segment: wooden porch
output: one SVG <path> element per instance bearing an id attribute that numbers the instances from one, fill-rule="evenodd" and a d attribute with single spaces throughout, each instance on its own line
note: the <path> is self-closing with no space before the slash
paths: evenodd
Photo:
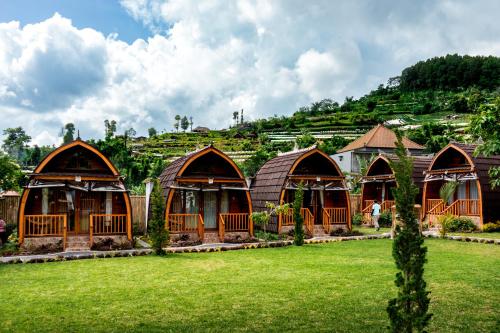
<path id="1" fill-rule="evenodd" d="M 62 237 L 63 241 L 63 249 L 66 249 L 68 235 L 80 235 L 89 234 L 89 248 L 93 245 L 93 236 L 128 235 L 130 231 L 126 214 L 90 214 L 90 224 L 88 232 L 82 232 L 78 233 L 68 230 L 68 214 L 39 214 L 37 215 L 24 215 L 25 237 Z"/>
<path id="2" fill-rule="evenodd" d="M 426 199 L 426 215 L 428 216 L 429 226 L 432 226 L 436 222 L 438 217 L 444 215 L 450 214 L 454 216 L 476 217 L 480 217 L 480 201 L 477 199 L 458 199 L 449 204 L 440 199 Z"/>
<path id="3" fill-rule="evenodd" d="M 321 218 L 322 225 L 325 233 L 329 234 L 332 229 L 335 225 L 348 225 L 349 221 L 348 211 L 346 207 L 333 207 L 329 208 L 322 208 Z M 301 215 L 303 219 L 304 229 L 311 237 L 314 233 L 314 225 L 315 217 L 308 208 L 301 208 Z M 287 214 L 280 214 L 279 219 L 280 231 L 282 226 L 294 226 L 295 222 L 293 216 L 293 209 L 290 209 Z"/>
<path id="4" fill-rule="evenodd" d="M 205 230 L 205 226 L 203 218 L 201 214 L 168 214 L 167 219 L 167 227 L 171 234 L 196 233 L 198 236 L 203 242 Z M 224 242 L 225 234 L 231 232 L 247 232 L 251 235 L 253 235 L 253 225 L 251 217 L 249 213 L 219 213 L 218 218 L 217 229 L 220 242 Z"/>

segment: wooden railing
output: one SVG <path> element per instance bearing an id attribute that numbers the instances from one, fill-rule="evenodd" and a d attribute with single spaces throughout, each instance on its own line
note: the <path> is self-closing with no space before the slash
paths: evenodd
<path id="1" fill-rule="evenodd" d="M 301 208 L 301 215 L 303 219 L 303 222 L 305 230 L 310 234 L 312 234 L 313 230 L 314 220 L 314 216 L 310 211 L 308 208 Z M 284 226 L 295 226 L 293 214 L 293 210 L 291 207 L 286 214 L 282 213 L 280 217 L 281 219 L 281 225 Z"/>
<path id="2" fill-rule="evenodd" d="M 365 222 L 366 223 L 371 223 L 371 215 L 372 207 L 374 203 L 374 200 L 365 200 L 365 207 L 362 211 L 363 219 Z"/>
<path id="3" fill-rule="evenodd" d="M 347 208 L 343 208 L 339 207 L 341 208 L 323 208 L 323 217 L 322 222 L 326 233 L 330 233 L 330 226 L 334 224 L 346 224 L 348 223 L 347 214 Z"/>
<path id="4" fill-rule="evenodd" d="M 171 233 L 182 233 L 197 232 L 201 241 L 204 236 L 204 222 L 201 214 L 168 214 L 168 220 L 167 227 Z"/>
<path id="5" fill-rule="evenodd" d="M 426 211 L 428 212 L 432 210 L 433 208 L 442 203 L 443 203 L 443 200 L 441 199 L 427 199 L 426 202 Z"/>
<path id="6" fill-rule="evenodd" d="M 51 214 L 47 215 L 25 215 L 25 235 L 29 237 L 46 236 L 64 236 L 64 229 L 67 224 L 67 216 L 62 214 Z"/>
<path id="7" fill-rule="evenodd" d="M 391 207 L 395 204 L 395 201 L 393 200 L 384 200 L 382 203 L 381 208 L 381 212 L 384 212 L 391 211 Z"/>
<path id="8" fill-rule="evenodd" d="M 127 214 L 90 214 L 90 229 L 91 234 L 96 235 L 119 234 L 127 234 Z"/>
<path id="9" fill-rule="evenodd" d="M 442 215 L 447 206 L 443 200 L 439 199 L 439 202 L 435 201 L 433 201 L 433 205 L 432 208 L 428 209 L 427 214 L 432 215 Z"/>
<path id="10" fill-rule="evenodd" d="M 248 231 L 249 229 L 249 214 L 247 213 L 223 213 L 218 215 L 224 220 L 225 230 L 230 232 L 233 231 Z"/>
<path id="11" fill-rule="evenodd" d="M 252 224 L 250 215 L 247 213 L 220 213 L 219 216 L 219 239 L 224 242 L 225 232 L 248 232 L 252 235 Z"/>
<path id="12" fill-rule="evenodd" d="M 479 200 L 475 199 L 458 199 L 450 205 L 443 211 L 443 215 L 445 214 L 449 214 L 457 216 L 465 215 L 466 216 L 479 216 Z"/>

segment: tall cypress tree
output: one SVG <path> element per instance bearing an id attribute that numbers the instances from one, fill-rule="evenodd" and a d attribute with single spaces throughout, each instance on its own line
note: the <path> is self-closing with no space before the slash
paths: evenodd
<path id="1" fill-rule="evenodd" d="M 401 225 L 396 227 L 396 234 L 393 244 L 393 255 L 398 271 L 396 275 L 395 283 L 398 288 L 398 293 L 396 298 L 390 300 L 387 309 L 390 321 L 390 328 L 392 332 L 423 332 L 433 314 L 428 314 L 428 307 L 430 302 L 429 293 L 426 289 L 426 283 L 423 277 L 427 249 L 423 244 L 424 240 L 420 232 L 417 218 L 414 209 L 415 197 L 418 193 L 418 189 L 413 182 L 412 176 L 413 168 L 413 161 L 407 154 L 402 142 L 401 134 L 397 133 L 398 138 L 396 152 L 398 160 L 390 163 L 395 175 L 397 186 L 394 190 L 395 203 Z"/>
<path id="2" fill-rule="evenodd" d="M 295 197 L 293 203 L 294 230 L 294 244 L 301 247 L 304 243 L 303 216 L 302 218 L 301 211 L 302 205 L 304 192 L 302 183 L 300 183 L 297 190 L 295 192 Z"/>

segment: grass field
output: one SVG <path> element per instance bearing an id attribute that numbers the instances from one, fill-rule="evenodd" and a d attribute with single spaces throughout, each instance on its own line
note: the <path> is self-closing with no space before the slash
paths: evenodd
<path id="1" fill-rule="evenodd" d="M 245 332 L 268 331 L 278 332 L 289 331 L 312 332 L 324 331 L 347 332 L 384 332 L 388 323 L 385 309 L 387 302 L 396 292 L 393 283 L 395 270 L 391 254 L 391 240 L 354 241 L 294 247 L 198 254 L 175 254 L 163 258 L 154 256 L 73 261 L 41 264 L 11 265 L 0 266 L 0 327 L 2 331 L 33 332 L 90 331 L 94 332 L 155 331 L 230 331 Z M 429 262 L 426 267 L 426 278 L 432 294 L 431 310 L 434 314 L 430 332 L 492 332 L 499 328 L 500 308 L 500 246 L 432 239 L 426 240 L 429 250 Z"/>

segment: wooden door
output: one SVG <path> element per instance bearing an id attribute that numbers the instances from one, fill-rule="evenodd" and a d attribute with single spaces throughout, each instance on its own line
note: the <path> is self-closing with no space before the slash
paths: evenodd
<path id="1" fill-rule="evenodd" d="M 88 233 L 89 231 L 90 219 L 90 215 L 97 212 L 96 205 L 97 201 L 93 193 L 80 192 L 78 203 L 79 208 L 78 219 L 79 220 L 78 227 L 78 233 Z"/>
<path id="2" fill-rule="evenodd" d="M 214 191 L 208 191 L 204 192 L 204 217 L 203 215 L 205 229 L 216 229 L 217 225 L 217 193 Z"/>

